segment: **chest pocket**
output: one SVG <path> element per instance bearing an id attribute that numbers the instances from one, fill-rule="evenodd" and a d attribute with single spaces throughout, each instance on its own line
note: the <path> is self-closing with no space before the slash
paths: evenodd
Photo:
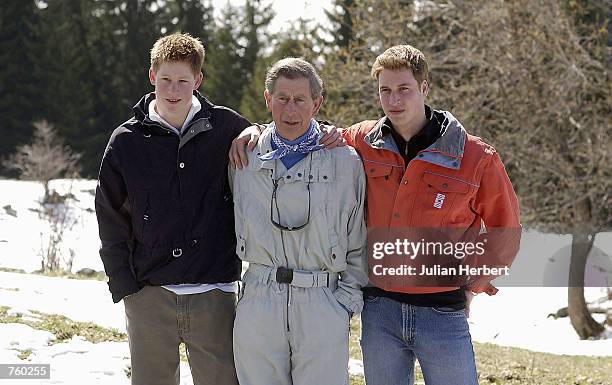
<path id="1" fill-rule="evenodd" d="M 331 271 L 338 272 L 344 271 L 347 266 L 346 260 L 347 246 L 347 241 L 346 236 L 340 237 L 337 231 L 341 231 L 339 224 L 342 213 L 340 213 L 338 208 L 327 208 L 325 214 L 327 225 L 329 244 L 329 249 L 327 254 L 331 265 Z"/>
<path id="2" fill-rule="evenodd" d="M 469 192 L 470 183 L 446 176 L 424 172 L 422 179 L 429 187 L 441 192 L 450 193 L 459 193 L 463 194 Z"/>
<path id="3" fill-rule="evenodd" d="M 418 226 L 425 227 L 458 226 L 468 226 L 472 221 L 473 214 L 470 210 L 469 200 L 472 194 L 470 192 L 474 190 L 474 186 L 470 183 L 450 176 L 425 172 L 422 176 L 415 204 L 415 217 Z"/>
<path id="4" fill-rule="evenodd" d="M 364 164 L 365 171 L 368 179 L 373 178 L 384 178 L 385 180 L 389 180 L 391 176 L 393 167 L 386 165 L 382 165 L 370 163 L 366 161 Z"/>
<path id="5" fill-rule="evenodd" d="M 394 206 L 394 204 L 402 175 L 402 168 L 397 166 L 376 163 L 368 161 L 364 159 L 364 168 L 367 180 L 366 186 L 367 190 L 366 211 L 366 221 L 368 225 L 372 225 L 371 220 L 375 222 L 378 226 L 387 224 L 389 219 L 384 219 L 380 220 L 380 216 L 376 213 L 391 211 Z"/>

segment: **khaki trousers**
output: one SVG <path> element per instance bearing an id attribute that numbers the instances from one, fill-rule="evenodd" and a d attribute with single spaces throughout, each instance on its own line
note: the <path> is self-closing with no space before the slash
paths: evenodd
<path id="1" fill-rule="evenodd" d="M 232 329 L 235 316 L 236 294 L 215 290 L 204 293 L 188 295 L 178 295 L 161 287 L 153 286 L 146 286 L 137 293 L 128 297 L 124 300 L 132 370 L 130 382 L 134 385 L 178 385 L 180 381 L 179 370 L 179 343 L 185 343 L 194 385 L 238 385 L 234 364 L 232 344 Z"/>

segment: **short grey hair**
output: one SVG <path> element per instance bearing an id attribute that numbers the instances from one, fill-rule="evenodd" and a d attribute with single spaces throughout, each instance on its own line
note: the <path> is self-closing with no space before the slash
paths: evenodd
<path id="1" fill-rule="evenodd" d="M 272 94 L 274 89 L 275 84 L 279 77 L 284 77 L 290 79 L 306 78 L 309 82 L 311 96 L 313 100 L 323 95 L 323 82 L 314 67 L 304 59 L 292 57 L 288 57 L 278 61 L 271 66 L 267 72 L 265 82 L 265 88 L 269 94 Z"/>

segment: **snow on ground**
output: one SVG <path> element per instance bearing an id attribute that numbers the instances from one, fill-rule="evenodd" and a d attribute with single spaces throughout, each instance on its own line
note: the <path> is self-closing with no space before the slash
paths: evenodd
<path id="1" fill-rule="evenodd" d="M 122 304 L 113 304 L 106 282 L 91 280 L 85 280 L 65 279 L 35 275 L 0 272 L 0 305 L 7 306 L 14 312 L 26 313 L 30 310 L 35 310 L 51 314 L 61 314 L 75 321 L 92 322 L 108 328 L 113 327 L 125 333 L 125 321 Z"/>
<path id="2" fill-rule="evenodd" d="M 364 376 L 364 369 L 362 360 L 352 359 L 354 358 L 349 358 L 348 368 L 348 372 L 352 375 L 359 376 Z"/>
<path id="3" fill-rule="evenodd" d="M 501 288 L 499 293 L 492 297 L 482 294 L 477 296 L 472 303 L 469 321 L 473 341 L 494 343 L 498 345 L 524 348 L 535 351 L 569 355 L 604 356 L 612 356 L 612 329 L 608 329 L 608 339 L 596 340 L 580 340 L 571 325 L 568 317 L 556 319 L 547 316 L 567 305 L 567 288 L 516 288 Z M 607 293 L 603 288 L 585 288 L 585 297 L 595 299 L 602 297 Z M 596 314 L 595 319 L 600 322 L 604 320 L 601 315 Z"/>
<path id="4" fill-rule="evenodd" d="M 41 268 L 40 254 L 49 233 L 49 225 L 39 218 L 40 202 L 44 190 L 41 184 L 36 182 L 8 180 L 0 180 L 0 267 L 20 269 L 30 272 Z M 97 224 L 94 209 L 94 196 L 96 185 L 96 180 L 55 180 L 50 182 L 50 189 L 55 189 L 60 194 L 65 194 L 69 192 L 75 196 L 76 200 L 70 200 L 70 204 L 73 208 L 72 213 L 79 219 L 65 235 L 62 250 L 62 260 L 69 259 L 71 249 L 75 256 L 72 271 L 75 272 L 83 268 L 89 268 L 99 271 L 103 270 L 103 266 L 98 254 L 100 242 L 98 236 Z M 16 217 L 8 214 L 5 205 L 16 211 Z"/>
<path id="5" fill-rule="evenodd" d="M 82 385 L 87 378 L 87 384 L 106 385 L 129 385 L 130 381 L 126 374 L 129 370 L 130 364 L 128 342 L 114 342 L 90 343 L 77 336 L 68 341 L 49 345 L 55 339 L 53 335 L 47 332 L 33 329 L 28 326 L 20 324 L 0 324 L 0 362 L 8 364 L 23 363 L 50 363 L 51 372 L 49 380 L 0 380 L 3 385 L 51 384 L 74 385 Z M 187 363 L 181 362 L 181 385 L 189 385 L 193 384 Z M 26 360 L 19 360 L 17 356 L 21 350 L 29 350 L 33 351 Z"/>
<path id="6" fill-rule="evenodd" d="M 567 305 L 567 287 L 503 287 L 517 286 L 517 280 L 497 281 L 500 292 L 491 298 L 483 294 L 474 299 L 469 320 L 473 340 L 558 354 L 605 356 L 612 356 L 612 330 L 608 330 L 608 340 L 580 341 L 572 328 L 568 318 L 554 319 L 548 315 Z M 129 364 L 129 352 L 127 342 L 109 342 L 93 344 L 76 337 L 69 341 L 57 344 L 49 344 L 54 338 L 50 333 L 36 330 L 22 324 L 0 324 L 0 363 L 19 362 L 20 351 L 33 350 L 27 362 L 51 363 L 52 379 L 44 384 L 82 384 L 85 377 L 93 384 L 129 384 L 125 371 Z M 34 275 L 0 272 L 0 306 L 8 306 L 11 312 L 26 314 L 31 310 L 54 314 L 62 314 L 75 321 L 88 321 L 125 332 L 124 310 L 122 303 L 113 305 L 105 282 L 90 280 L 74 280 Z M 42 188 L 38 183 L 8 180 L 0 180 L 0 267 L 23 269 L 30 272 L 40 268 L 40 251 L 49 227 L 34 210 L 38 209 Z M 79 220 L 65 236 L 63 251 L 65 258 L 74 252 L 73 273 L 84 268 L 103 270 L 98 254 L 99 242 L 92 195 L 97 182 L 89 180 L 52 181 L 51 188 L 63 193 L 70 190 L 75 197 L 72 214 Z M 552 236 L 532 232 L 524 235 L 521 250 L 513 267 L 513 271 L 527 280 L 542 279 L 550 283 L 567 276 L 569 251 L 570 236 Z M 592 255 L 589 282 L 608 282 L 600 286 L 610 286 L 608 269 L 612 252 L 612 232 L 597 235 Z M 604 297 L 608 288 L 588 287 L 584 290 L 588 300 Z M 187 365 L 181 363 L 181 385 L 192 384 Z M 363 374 L 362 361 L 350 360 L 349 367 L 352 374 Z M 17 385 L 32 383 L 27 380 L 18 380 Z M 4 209 L 8 204 L 16 213 L 16 218 L 13 211 Z M 2 385 L 11 383 L 3 380 Z"/>
<path id="7" fill-rule="evenodd" d="M 0 362 L 5 363 L 14 362 L 18 362 L 18 355 L 20 351 L 29 350 L 33 351 L 47 345 L 55 339 L 55 336 L 49 332 L 40 330 L 35 330 L 26 325 L 20 324 L 4 324 L 0 326 Z"/>
<path id="8" fill-rule="evenodd" d="M 568 298 L 566 283 L 569 275 L 569 263 L 571 252 L 571 237 L 567 235 L 552 235 L 529 231 L 523 233 L 520 251 L 510 271 L 510 276 L 496 279 L 493 283 L 499 288 L 499 292 L 493 296 L 482 294 L 475 297 L 472 303 L 469 320 L 472 337 L 476 341 L 523 348 L 547 353 L 575 355 L 612 356 L 612 328 L 606 331 L 608 339 L 583 341 L 578 338 L 568 317 L 556 319 L 547 316 L 566 306 Z M 585 299 L 590 302 L 607 296 L 612 284 L 612 233 L 601 233 L 596 236 L 588 261 L 585 276 L 585 282 L 589 287 L 585 287 Z M 605 315 L 595 313 L 594 317 L 599 323 L 605 319 Z M 612 310 L 612 300 L 602 306 Z M 521 284 L 531 287 L 515 287 Z"/>

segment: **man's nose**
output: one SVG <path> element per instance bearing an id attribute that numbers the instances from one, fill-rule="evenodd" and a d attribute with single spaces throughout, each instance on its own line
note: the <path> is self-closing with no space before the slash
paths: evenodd
<path id="1" fill-rule="evenodd" d="M 297 108 L 295 101 L 291 100 L 287 103 L 285 110 L 288 112 L 294 112 Z"/>
<path id="2" fill-rule="evenodd" d="M 395 105 L 399 103 L 401 99 L 399 93 L 395 92 L 391 92 L 390 99 L 390 104 Z"/>

